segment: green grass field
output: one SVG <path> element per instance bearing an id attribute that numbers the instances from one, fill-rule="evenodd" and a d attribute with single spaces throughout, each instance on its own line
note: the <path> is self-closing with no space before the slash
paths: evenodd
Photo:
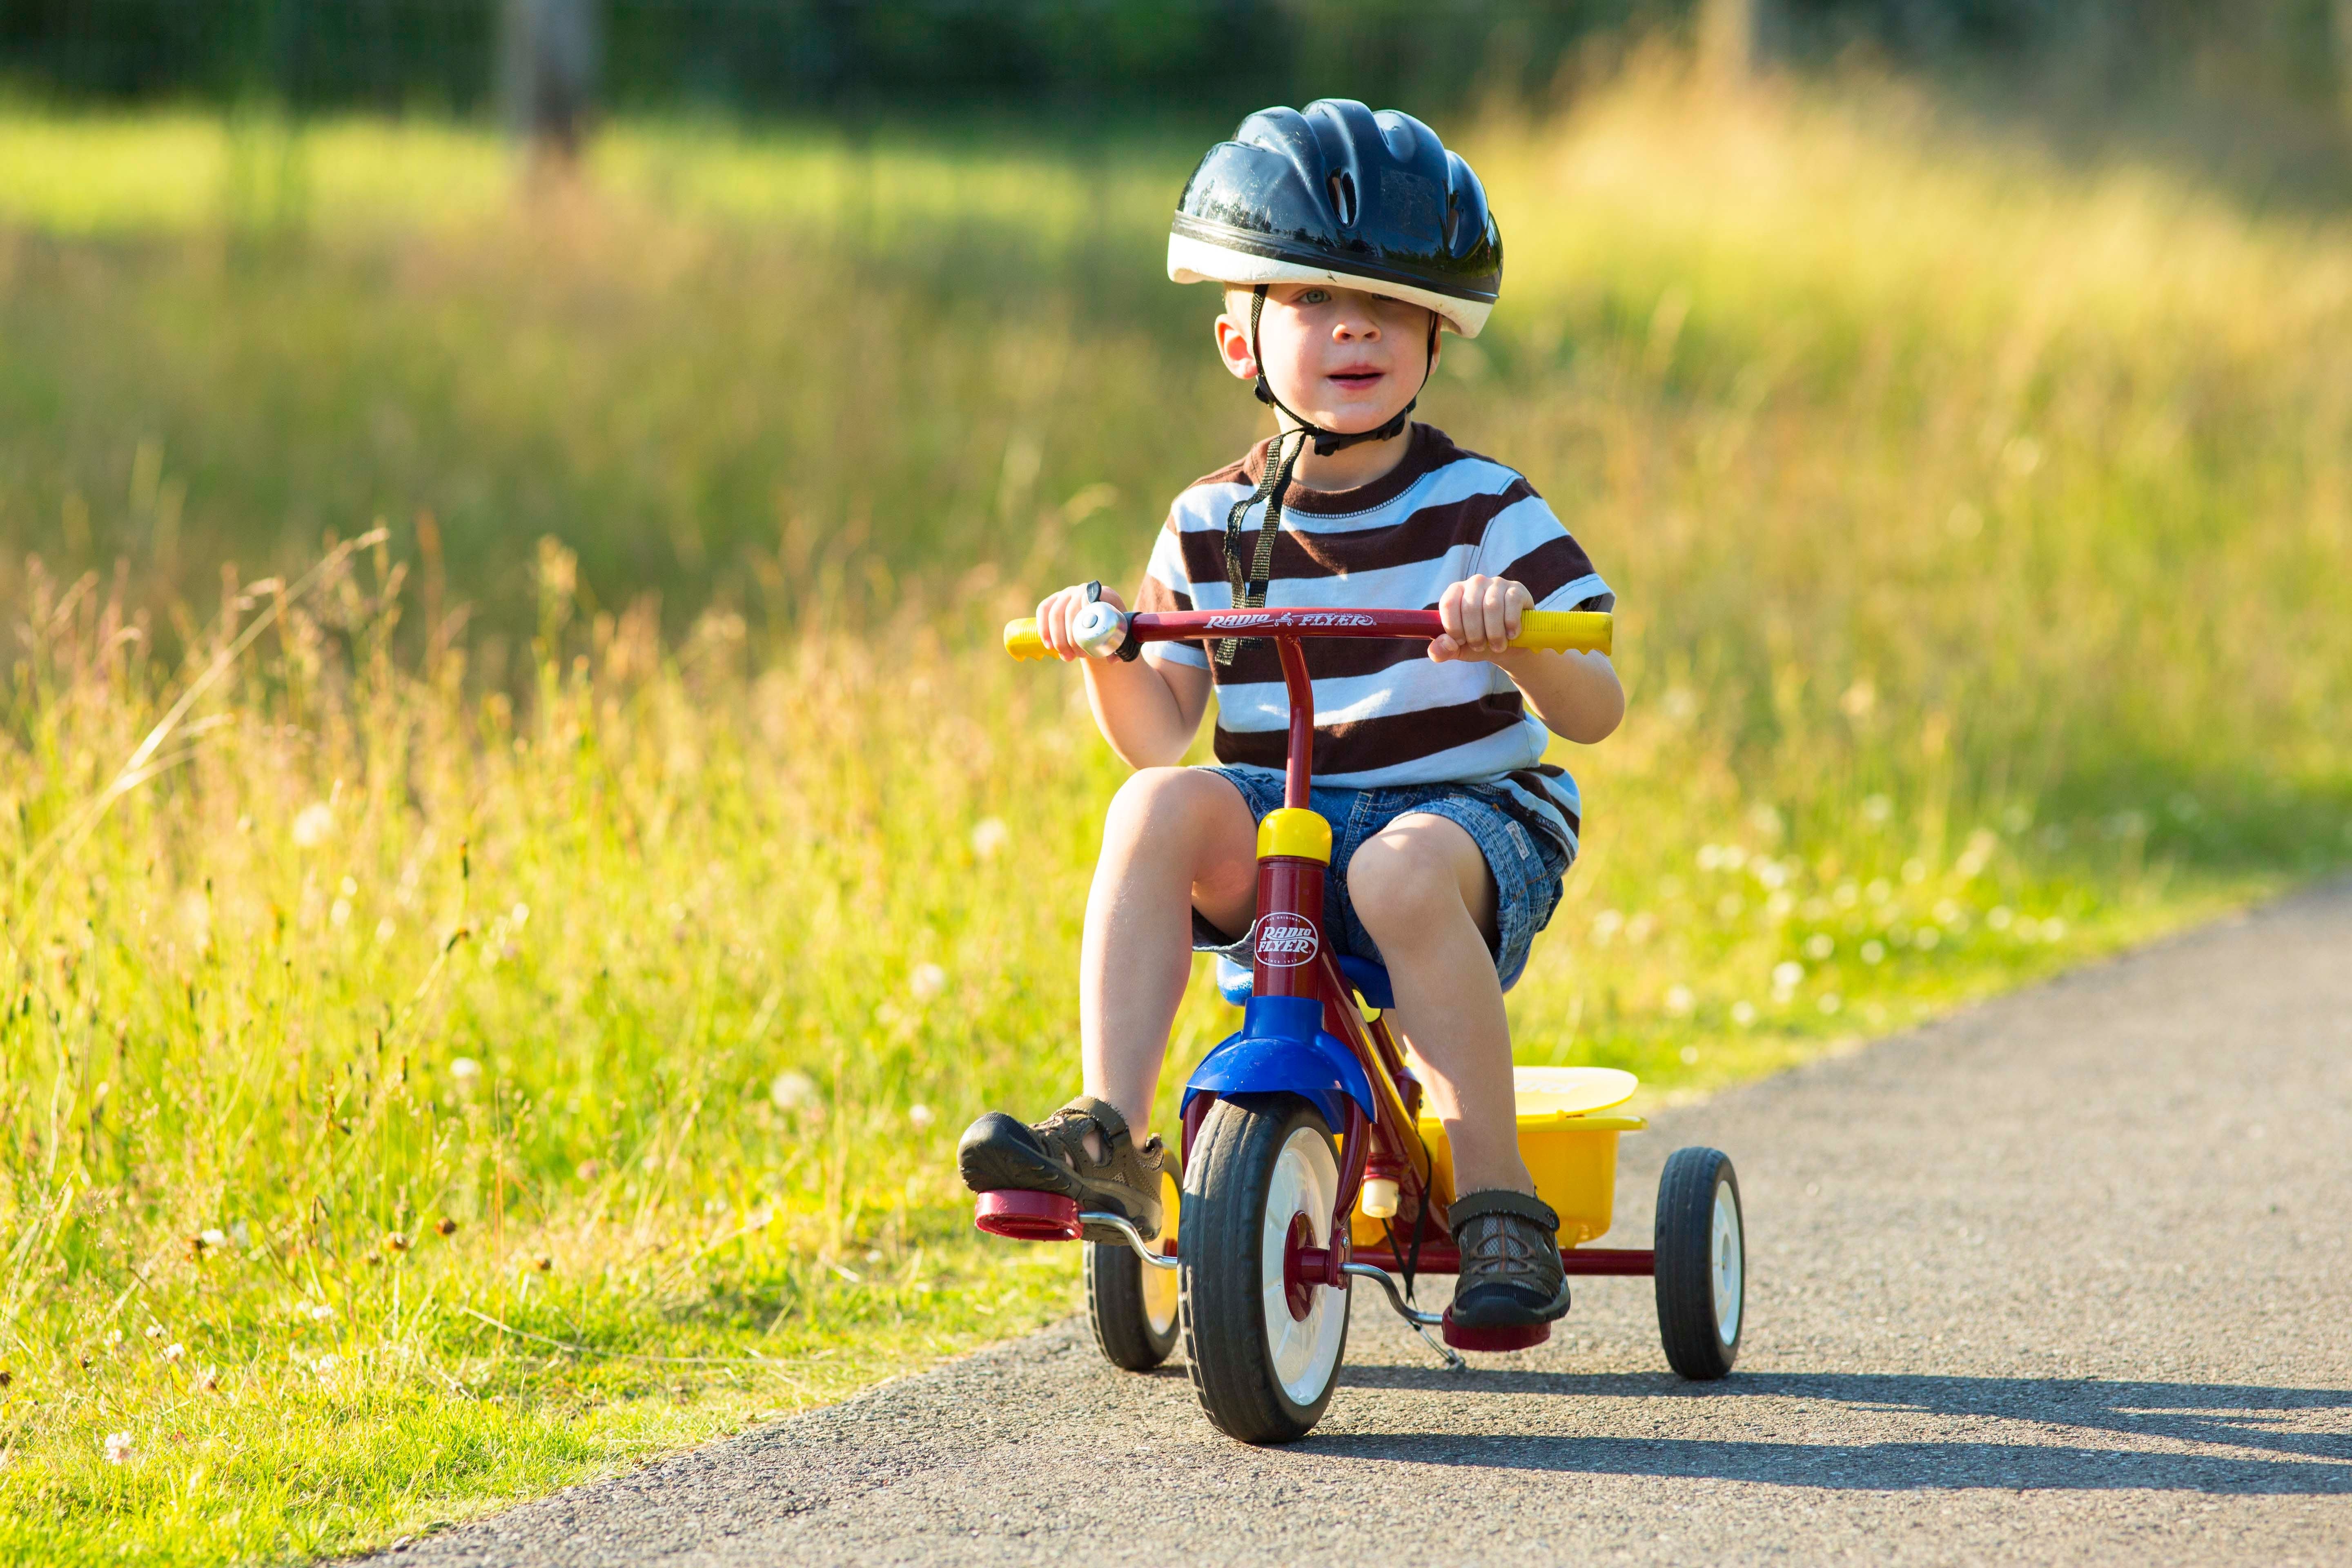
<path id="1" fill-rule="evenodd" d="M 446 126 L 76 117 L 0 111 L 0 593 L 13 641 L 1 747 L 0 1555 L 30 1561 L 265 1561 L 354 1550 L 795 1407 L 1069 1310 L 1076 1258 L 974 1242 L 949 1163 L 955 1131 L 984 1106 L 1045 1110 L 1074 1087 L 1073 956 L 1099 811 L 1118 777 L 1066 675 L 995 655 L 992 627 L 1064 580 L 1134 577 L 1168 495 L 1253 437 L 1255 407 L 1207 353 L 1211 298 L 1159 280 L 1163 216 L 1198 145 L 1168 139 L 612 128 L 583 187 L 523 200 L 494 141 Z M 2077 168 L 1974 133 L 1884 86 L 1721 102 L 1634 81 L 1552 125 L 1490 125 L 1469 140 L 1505 223 L 1511 284 L 1488 337 L 1451 347 L 1427 416 L 1530 474 L 1618 586 L 1628 725 L 1591 752 L 1561 747 L 1589 796 L 1587 856 L 1512 1005 L 1522 1059 L 1628 1066 L 1662 1097 L 1749 1077 L 2054 971 L 2351 860 L 2352 223 L 2260 213 L 2160 168 Z M 1196 994 L 1172 1050 L 1196 1057 L 1236 1015 Z"/>

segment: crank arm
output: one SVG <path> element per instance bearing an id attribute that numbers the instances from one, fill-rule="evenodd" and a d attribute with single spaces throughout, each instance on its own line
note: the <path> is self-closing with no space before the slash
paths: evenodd
<path id="1" fill-rule="evenodd" d="M 1372 1265 L 1351 1263 L 1342 1264 L 1342 1270 L 1346 1275 L 1373 1279 L 1381 1285 L 1392 1309 L 1412 1326 L 1424 1342 L 1438 1353 L 1450 1370 L 1466 1370 L 1466 1362 L 1449 1346 L 1432 1337 L 1427 1330 L 1444 1323 L 1443 1314 L 1422 1311 L 1412 1307 L 1404 1298 L 1394 1278 L 1387 1271 Z"/>
<path id="2" fill-rule="evenodd" d="M 1130 1247 L 1147 1267 L 1165 1270 L 1174 1270 L 1180 1266 L 1177 1258 L 1156 1250 L 1152 1244 L 1146 1242 L 1133 1224 L 1123 1216 L 1105 1211 L 1085 1211 L 1077 1216 L 1081 1224 L 1107 1226 L 1119 1232 Z"/>

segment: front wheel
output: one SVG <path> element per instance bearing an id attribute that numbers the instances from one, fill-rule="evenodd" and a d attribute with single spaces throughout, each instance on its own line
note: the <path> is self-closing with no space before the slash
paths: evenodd
<path id="1" fill-rule="evenodd" d="M 1311 1431 L 1329 1402 L 1346 1343 L 1349 1294 L 1299 1279 L 1298 1256 L 1303 1249 L 1329 1247 L 1339 1176 L 1331 1134 L 1319 1114 L 1301 1102 L 1283 1100 L 1249 1105 L 1222 1100 L 1210 1110 L 1196 1138 L 1187 1176 L 1180 1245 L 1181 1316 L 1191 1377 L 1205 1411 L 1214 1426 L 1241 1441 L 1260 1444 L 1286 1442 Z"/>
<path id="2" fill-rule="evenodd" d="M 1713 1148 L 1691 1147 L 1674 1152 L 1662 1173 L 1655 1217 L 1655 1296 L 1663 1343 L 1671 1366 L 1685 1378 L 1705 1381 L 1724 1378 L 1736 1363 L 1744 1324 L 1744 1217 L 1736 1173 L 1727 1156 Z"/>
<path id="3" fill-rule="evenodd" d="M 1179 1278 L 1176 1270 L 1146 1267 L 1125 1241 L 1110 1244 L 1085 1243 L 1085 1280 L 1089 1319 L 1098 1347 L 1108 1361 L 1126 1370 L 1142 1372 L 1159 1366 L 1171 1352 L 1179 1334 Z M 1164 1247 L 1180 1235 L 1180 1188 L 1177 1155 L 1170 1152 L 1162 1175 L 1163 1216 L 1160 1244 Z"/>

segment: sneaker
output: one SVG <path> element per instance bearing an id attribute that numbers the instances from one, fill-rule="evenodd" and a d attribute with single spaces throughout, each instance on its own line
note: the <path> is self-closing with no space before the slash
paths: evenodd
<path id="1" fill-rule="evenodd" d="M 1456 1324 L 1472 1328 L 1526 1327 L 1553 1321 L 1568 1312 L 1570 1296 L 1557 1242 L 1559 1221 L 1555 1211 L 1537 1197 L 1507 1190 L 1489 1190 L 1459 1196 L 1449 1208 L 1449 1218 L 1460 1258 L 1460 1268 L 1450 1316 Z"/>
<path id="2" fill-rule="evenodd" d="M 968 1129 L 959 1145 L 959 1171 L 974 1193 L 1013 1190 L 1048 1192 L 1073 1198 L 1081 1211 L 1109 1211 L 1129 1220 L 1147 1242 L 1157 1238 L 1162 1220 L 1163 1143 L 1157 1136 L 1138 1149 L 1124 1118 L 1106 1101 L 1080 1095 L 1039 1125 L 1025 1125 L 1003 1111 L 985 1113 Z M 1086 1240 L 1123 1244 L 1124 1237 L 1108 1226 L 1087 1226 Z M 1104 1157 L 1091 1159 L 1085 1146 L 1085 1133 L 1095 1131 Z"/>

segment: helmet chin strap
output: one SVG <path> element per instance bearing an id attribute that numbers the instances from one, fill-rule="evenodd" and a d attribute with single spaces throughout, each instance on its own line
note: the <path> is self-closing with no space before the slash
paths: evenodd
<path id="1" fill-rule="evenodd" d="M 1262 609 L 1270 580 L 1273 551 L 1279 532 L 1282 501 L 1296 463 L 1310 440 L 1318 456 L 1327 456 L 1361 443 L 1388 439 L 1402 434 L 1433 367 L 1439 325 L 1435 312 L 1432 314 L 1423 385 L 1402 409 L 1378 428 L 1355 434 L 1324 430 L 1283 405 L 1274 394 L 1265 374 L 1258 346 L 1260 319 L 1269 287 L 1262 283 L 1254 289 L 1250 322 L 1250 349 L 1257 372 L 1255 396 L 1294 422 L 1294 427 L 1278 432 L 1269 451 L 1262 479 L 1255 491 L 1229 510 L 1223 548 L 1230 601 L 1236 609 Z M 1243 560 L 1243 527 L 1248 510 L 1261 501 L 1266 503 L 1252 561 L 1245 569 Z M 1227 637 L 1217 641 L 1213 657 L 1219 665 L 1231 666 L 1241 639 Z M 1294 434 L 1301 437 L 1295 445 L 1287 439 Z"/>

